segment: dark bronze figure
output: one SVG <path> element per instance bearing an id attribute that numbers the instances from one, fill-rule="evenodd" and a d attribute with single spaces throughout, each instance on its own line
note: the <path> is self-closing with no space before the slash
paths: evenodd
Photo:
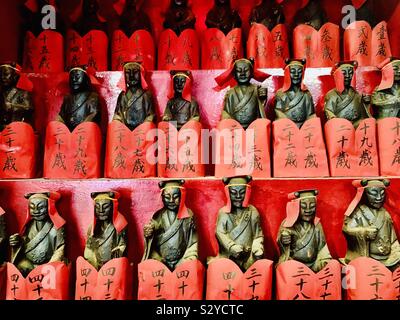
<path id="1" fill-rule="evenodd" d="M 275 99 L 276 104 L 275 107 L 275 111 L 277 120 L 287 118 L 296 123 L 299 128 L 309 119 L 316 117 L 312 94 L 307 90 L 303 84 L 303 80 L 305 69 L 305 60 L 299 60 L 295 59 L 293 60 L 287 60 L 286 63 L 284 86 L 283 88 L 277 91 Z"/>
<path id="2" fill-rule="evenodd" d="M 151 33 L 152 29 L 151 22 L 149 17 L 146 12 L 143 11 L 140 5 L 140 1 L 136 0 L 127 0 L 125 6 L 124 10 L 121 16 L 120 24 L 120 28 L 129 38 L 136 30 L 145 30 Z"/>
<path id="3" fill-rule="evenodd" d="M 69 73 L 69 83 L 71 92 L 65 97 L 57 120 L 64 123 L 68 127 L 71 132 L 80 124 L 84 122 L 94 122 L 100 125 L 101 113 L 99 105 L 99 96 L 92 88 L 90 77 L 85 69 L 80 67 L 72 68 Z"/>
<path id="4" fill-rule="evenodd" d="M 306 190 L 293 193 L 289 197 L 293 205 L 288 205 L 287 210 L 287 216 L 280 227 L 277 240 L 281 255 L 278 262 L 281 263 L 291 260 L 296 260 L 306 265 L 315 272 L 321 271 L 332 258 L 328 248 L 322 226 L 316 219 L 317 198 L 318 190 Z"/>
<path id="5" fill-rule="evenodd" d="M 181 263 L 191 260 L 196 260 L 198 257 L 198 242 L 195 221 L 192 211 L 185 206 L 186 191 L 183 186 L 184 180 L 176 181 L 160 182 L 159 186 L 162 192 L 163 208 L 156 212 L 149 223 L 144 226 L 145 246 L 143 261 L 149 259 L 155 259 L 165 264 L 170 270 L 174 270 Z"/>
<path id="6" fill-rule="evenodd" d="M 382 83 L 374 91 L 371 99 L 372 107 L 374 112 L 374 116 L 378 119 L 393 117 L 400 117 L 400 59 L 396 58 L 391 58 L 389 63 L 382 67 Z"/>
<path id="7" fill-rule="evenodd" d="M 117 120 L 123 123 L 131 130 L 133 130 L 144 122 L 154 122 L 155 118 L 155 113 L 151 93 L 148 89 L 147 83 L 145 81 L 143 67 L 138 62 L 129 62 L 124 65 L 124 73 L 125 77 L 126 91 L 121 92 L 118 98 L 117 105 L 113 120 Z"/>
<path id="8" fill-rule="evenodd" d="M 186 123 L 192 120 L 195 121 L 200 121 L 200 116 L 198 103 L 193 99 L 191 95 L 192 81 L 192 76 L 190 71 L 171 71 L 172 81 L 173 90 L 170 90 L 169 100 L 166 107 L 162 120 L 163 121 L 176 122 L 178 130 L 182 128 Z"/>
<path id="9" fill-rule="evenodd" d="M 262 2 L 258 5 L 252 9 L 249 20 L 250 24 L 257 23 L 263 24 L 265 26 L 271 31 L 276 25 L 285 23 L 285 18 L 283 10 L 283 6 L 281 4 L 277 4 L 275 0 L 262 0 Z"/>
<path id="10" fill-rule="evenodd" d="M 233 75 L 237 83 L 237 85 L 229 90 L 226 94 L 224 101 L 224 108 L 222 114 L 222 119 L 234 119 L 240 123 L 245 130 L 254 121 L 259 118 L 266 118 L 264 107 L 267 100 L 267 89 L 250 83 L 251 80 L 254 76 L 254 60 L 240 59 L 234 62 Z"/>
<path id="11" fill-rule="evenodd" d="M 15 63 L 11 63 L 9 64 L 4 64 L 0 66 L 0 90 L 1 94 L 0 99 L 0 129 L 2 130 L 5 126 L 10 124 L 13 122 L 26 122 L 33 125 L 33 118 L 34 110 L 31 93 L 21 86 L 21 68 Z"/>
<path id="12" fill-rule="evenodd" d="M 295 27 L 296 26 L 303 24 L 309 25 L 318 30 L 327 22 L 328 22 L 326 14 L 321 4 L 320 0 L 309 0 L 307 5 L 303 8 L 298 11 L 297 12 L 294 18 Z"/>
<path id="13" fill-rule="evenodd" d="M 354 60 L 349 62 L 341 62 L 337 64 L 334 73 L 336 84 L 336 88 L 328 92 L 325 97 L 325 103 L 324 107 L 326 118 L 329 120 L 335 118 L 341 118 L 346 119 L 353 123 L 354 127 L 357 128 L 361 120 L 371 117 L 368 110 L 369 106 L 370 97 L 360 95 L 352 84 L 352 82 L 357 64 Z"/>
<path id="14" fill-rule="evenodd" d="M 58 214 L 55 207 L 55 201 L 59 199 L 59 194 L 47 192 L 45 193 L 38 193 L 28 194 L 24 197 L 29 200 L 29 211 L 25 225 L 21 234 L 15 234 L 10 237 L 9 241 L 11 248 L 11 261 L 21 272 L 25 276 L 37 266 L 52 262 L 65 261 L 64 253 L 65 245 L 65 239 L 64 226 L 65 222 Z"/>
<path id="15" fill-rule="evenodd" d="M 99 16 L 99 7 L 98 0 L 83 0 L 82 7 L 82 14 L 78 22 L 75 27 L 75 30 L 79 32 L 81 36 L 85 35 L 89 32 L 93 30 L 97 30 L 107 32 L 107 24 L 101 16 Z"/>
<path id="16" fill-rule="evenodd" d="M 170 7 L 166 14 L 166 17 L 163 25 L 165 29 L 171 29 L 179 36 L 184 30 L 189 29 L 195 29 L 196 18 L 192 11 L 188 6 L 188 0 L 171 0 Z"/>
<path id="17" fill-rule="evenodd" d="M 225 178 L 223 180 L 225 186 L 225 192 L 227 197 L 228 205 L 219 210 L 217 224 L 216 235 L 219 245 L 219 257 L 232 259 L 243 271 L 247 270 L 256 261 L 264 258 L 264 237 L 261 225 L 260 216 L 257 209 L 253 205 L 249 204 L 250 196 L 250 188 L 249 184 L 252 179 L 249 175 L 241 177 Z"/>
<path id="18" fill-rule="evenodd" d="M 119 195 L 112 191 L 107 192 L 96 192 L 91 194 L 91 196 L 94 201 L 94 208 L 95 224 L 90 226 L 88 230 L 84 256 L 84 258 L 98 270 L 105 264 L 112 259 L 119 258 L 126 256 L 127 238 L 127 223 L 125 219 L 118 211 L 118 199 Z"/>
<path id="19" fill-rule="evenodd" d="M 209 28 L 216 28 L 222 31 L 226 36 L 233 28 L 240 28 L 242 25 L 242 21 L 240 16 L 237 10 L 232 9 L 230 0 L 215 0 L 213 8 L 208 12 L 206 19 L 206 26 Z"/>
<path id="20" fill-rule="evenodd" d="M 400 245 L 396 235 L 392 219 L 389 213 L 384 207 L 386 199 L 386 189 L 390 184 L 389 180 L 363 180 L 358 182 L 357 188 L 364 189 L 360 194 L 358 191 L 355 198 L 349 207 L 345 215 L 343 231 L 347 241 L 347 252 L 344 263 L 348 263 L 359 257 L 370 257 L 382 263 L 391 270 L 394 270 L 400 266 Z"/>

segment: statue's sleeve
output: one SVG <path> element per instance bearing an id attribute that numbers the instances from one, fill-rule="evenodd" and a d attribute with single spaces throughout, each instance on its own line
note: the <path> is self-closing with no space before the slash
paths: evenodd
<path id="1" fill-rule="evenodd" d="M 385 94 L 377 90 L 375 90 L 372 95 L 371 100 L 371 104 L 374 106 L 382 106 L 387 104 L 387 99 Z"/>
<path id="2" fill-rule="evenodd" d="M 226 252 L 229 252 L 230 248 L 237 243 L 231 239 L 231 238 L 227 229 L 227 220 L 228 218 L 226 213 L 220 211 L 218 215 L 217 223 L 216 236 L 218 240 L 220 246 L 224 248 Z"/>
<path id="3" fill-rule="evenodd" d="M 145 121 L 150 122 L 154 122 L 155 118 L 155 114 L 153 100 L 152 94 L 148 91 L 145 94 L 145 104 L 146 116 Z"/>
<path id="4" fill-rule="evenodd" d="M 196 227 L 195 220 L 192 215 L 189 222 L 188 231 L 189 235 L 188 244 L 187 248 L 183 257 L 183 260 L 196 260 L 198 257 L 198 239 Z"/>
<path id="5" fill-rule="evenodd" d="M 323 269 L 326 265 L 332 258 L 328 247 L 326 241 L 324 232 L 321 223 L 319 223 L 316 227 L 317 231 L 318 241 L 318 254 L 316 260 L 313 265 L 312 270 L 313 268 L 313 271 L 317 272 Z"/>
<path id="6" fill-rule="evenodd" d="M 50 262 L 63 261 L 64 259 L 65 239 L 65 231 L 64 227 L 61 227 L 61 228 L 57 230 L 57 232 L 55 244 L 55 250 L 50 260 Z"/>
<path id="7" fill-rule="evenodd" d="M 261 221 L 260 216 L 257 209 L 255 207 L 251 207 L 252 213 L 252 225 L 253 233 L 254 237 L 252 247 L 252 251 L 253 253 L 259 250 L 263 251 L 264 253 L 264 235 L 261 226 Z"/>
<path id="8" fill-rule="evenodd" d="M 113 119 L 113 120 L 117 120 L 123 122 L 122 107 L 121 102 L 122 104 L 122 100 L 123 94 L 122 91 L 118 97 L 117 103 L 114 114 Z"/>
<path id="9" fill-rule="evenodd" d="M 65 121 L 67 114 L 67 110 L 68 106 L 66 97 L 64 97 L 63 101 L 59 114 L 58 113 L 57 121 L 59 121 L 63 123 L 65 123 Z"/>
<path id="10" fill-rule="evenodd" d="M 277 239 L 277 243 L 279 248 L 280 254 L 279 260 L 278 263 L 282 263 L 291 259 L 290 254 L 290 245 L 284 245 L 281 241 L 281 236 L 283 232 L 283 231 L 292 232 L 291 229 L 292 228 L 285 228 L 283 225 L 285 221 L 286 220 L 284 220 L 281 225 L 278 232 Z"/>
<path id="11" fill-rule="evenodd" d="M 165 109 L 164 114 L 162 118 L 162 121 L 171 121 L 172 119 L 172 115 L 170 107 L 171 105 L 171 101 L 168 101 L 167 105 Z"/>
<path id="12" fill-rule="evenodd" d="M 324 102 L 324 109 L 325 115 L 328 121 L 329 120 L 335 118 L 336 118 L 336 116 L 334 112 L 335 99 L 333 98 L 333 94 L 332 92 L 328 92 L 325 97 Z"/>
<path id="13" fill-rule="evenodd" d="M 307 119 L 309 119 L 315 117 L 315 108 L 312 96 L 310 92 L 308 90 L 306 93 L 306 99 L 307 115 Z"/>
<path id="14" fill-rule="evenodd" d="M 275 97 L 275 111 L 276 119 L 283 119 L 288 118 L 284 111 L 282 110 L 285 110 L 286 102 L 284 98 L 284 93 L 279 91 L 278 91 Z"/>
<path id="15" fill-rule="evenodd" d="M 191 103 L 191 120 L 198 121 L 200 121 L 200 115 L 198 103 L 196 101 L 192 100 Z"/>
<path id="16" fill-rule="evenodd" d="M 112 249 L 114 251 L 112 252 L 119 251 L 114 255 L 118 257 L 122 257 L 124 256 L 126 252 L 127 242 L 127 230 L 125 229 L 118 234 L 118 242 L 116 247 Z"/>
<path id="17" fill-rule="evenodd" d="M 226 94 L 224 98 L 224 105 L 222 113 L 221 119 L 231 119 L 233 118 L 232 111 L 232 104 L 231 97 L 232 95 L 229 90 Z"/>
<path id="18" fill-rule="evenodd" d="M 100 122 L 100 118 L 101 114 L 100 115 L 99 101 L 99 97 L 96 93 L 92 94 L 89 101 L 88 110 L 88 116 L 85 121 L 89 121 Z"/>

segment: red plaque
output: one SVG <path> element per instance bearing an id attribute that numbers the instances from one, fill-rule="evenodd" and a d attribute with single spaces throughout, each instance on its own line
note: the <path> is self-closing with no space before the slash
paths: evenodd
<path id="1" fill-rule="evenodd" d="M 329 176 L 329 172 L 325 146 L 322 131 L 320 118 L 315 117 L 306 121 L 300 130 L 294 122 L 289 119 L 281 119 L 273 122 L 274 152 L 274 177 L 320 177 Z"/>
<path id="2" fill-rule="evenodd" d="M 215 173 L 215 177 L 224 177 L 246 175 L 251 175 L 256 178 L 266 178 L 271 177 L 270 154 L 270 121 L 266 119 L 257 119 L 250 125 L 246 131 L 243 128 L 235 119 L 225 119 L 220 122 L 217 128 L 216 143 L 216 149 L 218 153 L 216 160 Z"/>
<path id="3" fill-rule="evenodd" d="M 341 264 L 336 260 L 331 260 L 322 270 L 317 273 L 315 273 L 305 265 L 295 260 L 291 260 L 280 264 L 276 270 L 276 290 L 277 300 L 341 300 L 342 283 L 341 278 Z"/>
<path id="4" fill-rule="evenodd" d="M 379 149 L 380 171 L 381 176 L 396 176 L 400 175 L 400 119 L 393 117 L 377 120 L 378 141 Z"/>
<path id="5" fill-rule="evenodd" d="M 100 129 L 96 123 L 90 122 L 85 122 L 76 127 L 72 133 L 69 130 L 63 123 L 56 121 L 52 121 L 47 125 L 46 135 L 44 165 L 44 178 L 67 179 L 91 179 L 100 177 L 102 137 Z"/>
<path id="6" fill-rule="evenodd" d="M 78 257 L 76 264 L 76 281 L 75 300 L 126 300 L 130 299 L 132 295 L 131 291 L 131 277 L 132 271 L 127 258 L 112 259 L 107 263 L 98 271 L 88 262 L 82 257 Z"/>
<path id="7" fill-rule="evenodd" d="M 119 121 L 112 121 L 108 126 L 107 141 L 105 163 L 105 177 L 118 179 L 156 177 L 156 162 L 155 153 L 157 148 L 155 144 L 156 130 L 154 123 L 150 122 L 145 122 L 132 131 Z"/>
<path id="8" fill-rule="evenodd" d="M 325 126 L 325 134 L 330 166 L 330 171 L 332 176 L 379 176 L 379 164 L 376 137 L 376 121 L 372 117 L 361 121 L 356 131 L 351 122 L 345 119 L 334 118 L 328 121 Z"/>
<path id="9" fill-rule="evenodd" d="M 124 32 L 120 30 L 116 30 L 113 34 L 112 43 L 112 70 L 117 71 L 122 71 L 125 63 L 131 61 L 140 61 L 146 70 L 155 70 L 155 47 L 153 39 L 150 33 L 145 30 L 139 30 L 133 33 L 131 37 L 127 37 Z"/>
<path id="10" fill-rule="evenodd" d="M 139 283 L 138 300 L 201 300 L 203 297 L 203 288 L 205 268 L 199 260 L 188 261 L 177 266 L 177 267 L 172 273 L 165 265 L 158 261 L 150 259 L 140 263 L 138 267 Z"/>

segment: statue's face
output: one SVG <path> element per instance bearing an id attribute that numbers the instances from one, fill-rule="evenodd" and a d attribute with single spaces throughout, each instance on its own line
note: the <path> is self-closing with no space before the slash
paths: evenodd
<path id="1" fill-rule="evenodd" d="M 163 191 L 162 198 L 164 206 L 169 210 L 174 211 L 178 211 L 180 205 L 181 195 L 180 189 L 176 188 L 168 188 Z"/>
<path id="2" fill-rule="evenodd" d="M 342 73 L 344 77 L 344 83 L 345 87 L 350 87 L 351 85 L 352 80 L 354 75 L 354 69 L 351 67 L 346 67 L 342 69 Z"/>
<path id="3" fill-rule="evenodd" d="M 174 89 L 176 93 L 181 94 L 182 94 L 186 83 L 187 78 L 185 76 L 179 75 L 177 76 L 175 76 L 173 80 L 174 82 Z"/>
<path id="4" fill-rule="evenodd" d="M 0 74 L 1 86 L 6 87 L 10 87 L 15 85 L 17 81 L 18 77 L 16 73 L 12 68 L 6 67 L 2 67 L 0 70 Z"/>
<path id="5" fill-rule="evenodd" d="M 234 70 L 235 74 L 235 78 L 239 85 L 247 84 L 250 82 L 252 75 L 252 67 L 248 62 L 244 61 L 240 61 L 235 64 L 235 68 Z"/>
<path id="6" fill-rule="evenodd" d="M 37 221 L 43 221 L 47 219 L 48 217 L 48 201 L 47 199 L 35 198 L 31 198 L 29 201 L 29 210 L 32 220 Z"/>
<path id="7" fill-rule="evenodd" d="M 187 0 L 173 0 L 173 4 L 177 7 L 186 7 L 187 5 Z"/>
<path id="8" fill-rule="evenodd" d="M 77 69 L 75 69 L 70 72 L 70 86 L 73 91 L 78 92 L 76 91 L 81 91 L 85 86 L 86 75 L 84 71 Z"/>
<path id="9" fill-rule="evenodd" d="M 229 190 L 230 198 L 232 206 L 237 208 L 241 208 L 243 207 L 243 203 L 246 195 L 246 186 L 231 186 L 233 187 L 229 187 Z"/>
<path id="10" fill-rule="evenodd" d="M 140 86 L 141 80 L 141 73 L 139 68 L 128 68 L 126 69 L 125 70 L 125 79 L 127 87 L 136 87 Z"/>
<path id="11" fill-rule="evenodd" d="M 368 187 L 370 188 L 366 188 L 366 196 L 368 203 L 368 205 L 372 207 L 373 208 L 378 209 L 382 208 L 385 202 L 386 195 L 386 191 L 384 187 Z"/>
<path id="12" fill-rule="evenodd" d="M 307 199 L 302 199 L 300 202 L 300 219 L 305 222 L 312 222 L 315 216 L 316 212 L 316 199 L 314 198 L 305 198 Z"/>
<path id="13" fill-rule="evenodd" d="M 96 200 L 95 205 L 95 213 L 96 219 L 103 222 L 106 221 L 111 221 L 113 208 L 113 204 L 111 200 L 107 199 L 99 199 L 101 200 Z"/>
<path id="14" fill-rule="evenodd" d="M 395 64 L 393 65 L 394 75 L 394 79 L 397 83 L 398 82 L 400 81 L 400 64 Z"/>
<path id="15" fill-rule="evenodd" d="M 297 86 L 301 84 L 303 73 L 303 67 L 299 65 L 294 65 L 290 66 L 290 71 L 291 81 L 293 85 Z"/>

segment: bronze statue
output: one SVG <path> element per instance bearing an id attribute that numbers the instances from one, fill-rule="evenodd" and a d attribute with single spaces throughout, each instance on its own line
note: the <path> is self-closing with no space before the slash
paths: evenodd
<path id="1" fill-rule="evenodd" d="M 327 245 L 323 229 L 321 224 L 316 216 L 317 198 L 318 190 L 306 190 L 299 191 L 289 195 L 290 202 L 287 206 L 287 217 L 281 224 L 278 235 L 278 242 L 280 253 L 279 264 L 291 260 L 295 260 L 304 264 L 315 272 L 321 271 L 332 258 Z"/>
<path id="2" fill-rule="evenodd" d="M 82 7 L 82 13 L 80 19 L 76 25 L 75 28 L 80 34 L 82 36 L 86 35 L 89 31 L 96 30 L 102 31 L 107 33 L 107 24 L 103 18 L 99 14 L 99 7 L 98 0 L 83 0 Z"/>
<path id="3" fill-rule="evenodd" d="M 325 97 L 324 109 L 327 120 L 335 118 L 342 118 L 352 122 L 355 128 L 357 128 L 361 120 L 365 119 L 370 117 L 368 109 L 369 107 L 369 102 L 370 98 L 359 94 L 356 90 L 354 81 L 355 77 L 355 70 L 357 66 L 357 61 L 351 61 L 338 63 L 332 71 L 336 84 L 336 88 L 328 92 Z"/>
<path id="4" fill-rule="evenodd" d="M 184 30 L 189 29 L 195 29 L 196 18 L 192 11 L 188 6 L 188 0 L 171 0 L 170 7 L 166 14 L 166 17 L 163 25 L 165 29 L 171 29 L 179 36 Z"/>
<path id="5" fill-rule="evenodd" d="M 59 114 L 57 120 L 65 124 L 71 132 L 80 124 L 84 122 L 94 122 L 100 125 L 101 117 L 101 111 L 99 105 L 99 95 L 93 90 L 91 77 L 86 69 L 81 67 L 75 67 L 70 70 L 69 75 L 69 84 L 71 92 L 64 97 L 63 103 Z"/>
<path id="6" fill-rule="evenodd" d="M 385 62 L 381 65 L 382 73 L 382 79 L 381 83 L 374 91 L 371 99 L 372 107 L 374 112 L 374 116 L 378 119 L 393 117 L 400 117 L 400 59 L 396 58 L 390 58 L 390 60 Z"/>
<path id="7" fill-rule="evenodd" d="M 346 211 L 343 227 L 343 232 L 347 241 L 347 252 L 344 263 L 348 263 L 359 257 L 370 257 L 380 262 L 393 271 L 400 266 L 400 245 L 396 235 L 392 219 L 389 213 L 384 207 L 386 199 L 386 189 L 390 184 L 389 180 L 364 180 L 352 182 L 358 188 L 356 196 Z"/>
<path id="8" fill-rule="evenodd" d="M 283 10 L 283 6 L 281 4 L 277 4 L 275 0 L 263 0 L 260 4 L 254 7 L 251 12 L 249 19 L 250 24 L 257 23 L 263 24 L 265 26 L 271 31 L 276 25 L 285 23 L 285 18 Z"/>
<path id="9" fill-rule="evenodd" d="M 152 29 L 151 22 L 149 17 L 146 12 L 143 11 L 140 4 L 140 1 L 136 0 L 127 0 L 125 6 L 124 10 L 122 13 L 120 23 L 120 28 L 129 38 L 136 30 L 145 30 L 151 33 Z"/>
<path id="10" fill-rule="evenodd" d="M 127 222 L 123 216 L 118 211 L 118 202 L 119 194 L 110 190 L 109 192 L 96 192 L 91 194 L 91 196 L 94 201 L 94 224 L 89 227 L 87 235 L 87 239 L 84 254 L 85 259 L 98 270 L 105 264 L 112 259 L 126 256 L 127 238 Z"/>
<path id="11" fill-rule="evenodd" d="M 0 99 L 0 129 L 2 130 L 5 126 L 10 124 L 13 122 L 26 122 L 33 125 L 33 118 L 34 110 L 31 93 L 32 89 L 32 85 L 24 75 L 21 75 L 21 67 L 14 63 L 10 63 L 1 65 L 0 66 L 0 90 L 1 94 Z"/>
<path id="12" fill-rule="evenodd" d="M 277 91 L 275 99 L 275 111 L 277 120 L 281 119 L 288 118 L 294 122 L 299 128 L 309 119 L 316 117 L 314 104 L 312 96 L 303 83 L 303 79 L 305 71 L 305 59 L 293 59 L 291 60 L 287 59 L 286 63 L 284 84 L 283 88 Z"/>
<path id="13" fill-rule="evenodd" d="M 159 186 L 162 192 L 163 208 L 157 211 L 153 216 L 150 222 L 144 226 L 145 246 L 145 251 L 142 261 L 149 259 L 154 259 L 163 263 L 172 271 L 180 264 L 190 260 L 196 260 L 198 257 L 198 242 L 195 221 L 192 211 L 186 207 L 185 203 L 186 195 L 186 191 L 183 185 L 185 180 L 160 182 Z"/>
<path id="14" fill-rule="evenodd" d="M 124 70 L 126 89 L 125 91 L 121 92 L 118 98 L 117 105 L 113 119 L 122 122 L 131 130 L 133 130 L 144 122 L 154 122 L 155 118 L 155 113 L 152 99 L 152 95 L 145 80 L 145 71 L 141 64 L 136 62 L 129 62 L 124 65 Z"/>
<path id="15" fill-rule="evenodd" d="M 7 251 L 7 244 L 6 239 L 7 241 L 6 225 L 4 213 L 4 212 L 0 207 L 0 266 L 6 261 Z"/>
<path id="16" fill-rule="evenodd" d="M 215 0 L 213 8 L 208 12 L 206 19 L 206 26 L 209 28 L 216 28 L 222 31 L 226 36 L 233 28 L 241 28 L 242 24 L 241 18 L 237 10 L 232 9 L 231 6 L 230 0 Z"/>
<path id="17" fill-rule="evenodd" d="M 252 179 L 250 176 L 239 176 L 241 177 L 224 178 L 223 182 L 225 185 L 225 192 L 227 199 L 227 205 L 219 210 L 217 222 L 216 235 L 219 245 L 219 257 L 232 259 L 243 271 L 247 270 L 256 261 L 264 258 L 264 237 L 261 225 L 260 216 L 257 209 L 253 205 L 249 204 L 251 188 L 249 184 Z"/>
<path id="18" fill-rule="evenodd" d="M 175 122 L 179 131 L 186 123 L 192 120 L 195 121 L 200 121 L 200 116 L 198 103 L 193 98 L 191 94 L 192 83 L 193 81 L 191 71 L 171 71 L 172 80 L 168 97 L 169 99 L 161 121 Z"/>
<path id="19" fill-rule="evenodd" d="M 254 69 L 254 60 L 240 59 L 235 61 L 232 68 L 216 79 L 218 83 L 226 83 L 227 79 L 220 80 L 225 76 L 232 77 L 236 80 L 237 85 L 229 90 L 225 95 L 224 104 L 224 108 L 222 114 L 222 119 L 234 119 L 240 123 L 245 130 L 252 122 L 259 118 L 266 118 L 264 107 L 267 100 L 267 89 L 257 85 L 250 83 L 251 79 L 255 78 L 260 81 L 264 81 L 269 75 L 261 73 L 260 71 Z"/>
<path id="20" fill-rule="evenodd" d="M 328 22 L 326 14 L 319 0 L 309 0 L 306 6 L 298 11 L 297 12 L 294 18 L 295 27 L 296 26 L 303 24 L 309 25 L 318 30 L 327 22 Z"/>
<path id="21" fill-rule="evenodd" d="M 25 277 L 37 266 L 52 262 L 65 261 L 64 253 L 65 245 L 65 236 L 64 229 L 65 221 L 58 213 L 54 204 L 61 196 L 57 193 L 44 192 L 46 193 L 31 193 L 24 196 L 29 200 L 29 210 L 26 221 L 21 233 L 10 236 L 9 242 L 11 247 L 11 261 L 21 272 Z"/>

